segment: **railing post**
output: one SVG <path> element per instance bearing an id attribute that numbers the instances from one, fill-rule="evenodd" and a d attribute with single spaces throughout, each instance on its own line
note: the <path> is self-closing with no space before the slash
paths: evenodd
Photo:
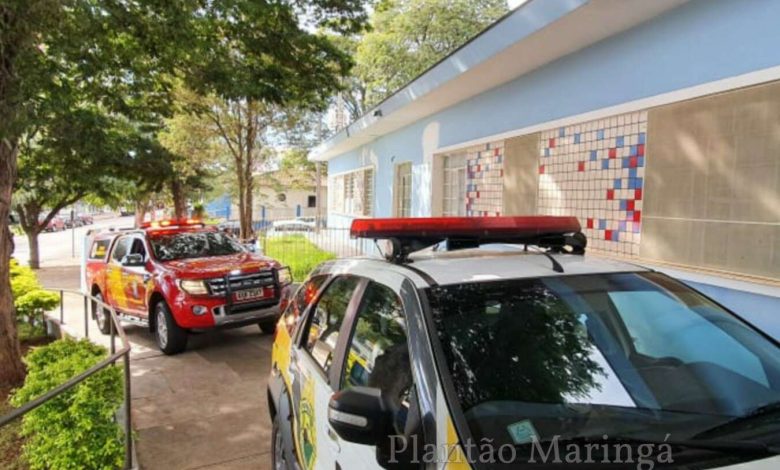
<path id="1" fill-rule="evenodd" d="M 89 339 L 89 317 L 88 310 L 86 307 L 87 298 L 85 296 L 84 298 L 84 306 L 85 304 L 84 311 L 84 328 L 85 338 Z"/>
<path id="2" fill-rule="evenodd" d="M 131 469 L 133 464 L 132 459 L 132 443 L 131 406 L 130 364 L 129 359 L 129 350 L 125 352 L 123 357 L 124 373 L 124 393 L 125 405 L 124 409 L 125 415 L 125 469 Z"/>
<path id="3" fill-rule="evenodd" d="M 64 292 L 65 291 L 61 290 L 59 291 L 60 297 L 60 324 L 64 324 Z"/>
<path id="4" fill-rule="evenodd" d="M 112 310 L 109 320 L 110 326 L 110 351 L 112 355 L 115 353 L 115 324 L 114 322 L 115 316 Z"/>

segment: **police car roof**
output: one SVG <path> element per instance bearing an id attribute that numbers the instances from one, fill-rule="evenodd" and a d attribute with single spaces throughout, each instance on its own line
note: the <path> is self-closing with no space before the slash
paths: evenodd
<path id="1" fill-rule="evenodd" d="M 432 281 L 439 285 L 543 277 L 624 272 L 640 272 L 649 270 L 638 265 L 589 255 L 551 254 L 563 269 L 563 273 L 554 272 L 551 260 L 540 252 L 531 248 L 526 253 L 520 245 L 488 245 L 478 248 L 439 252 L 427 250 L 413 254 L 408 264 L 394 264 L 377 257 L 369 258 L 349 258 L 332 261 L 322 266 L 322 271 L 334 273 L 348 273 L 370 275 L 371 271 L 379 272 L 390 269 L 404 275 L 414 281 L 418 288 L 428 287 Z"/>

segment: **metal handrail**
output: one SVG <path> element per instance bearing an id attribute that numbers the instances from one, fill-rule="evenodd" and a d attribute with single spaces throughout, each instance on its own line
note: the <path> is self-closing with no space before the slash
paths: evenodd
<path id="1" fill-rule="evenodd" d="M 32 400 L 0 418 L 0 427 L 4 426 L 47 402 L 84 381 L 91 376 L 122 359 L 124 370 L 124 395 L 125 469 L 133 468 L 131 409 L 130 365 L 129 361 L 131 348 L 125 332 L 120 323 L 114 308 L 90 295 L 86 295 L 79 291 L 66 289 L 45 289 L 60 293 L 60 321 L 64 325 L 64 312 L 63 301 L 65 293 L 82 296 L 84 300 L 84 307 L 85 337 L 89 339 L 89 317 L 88 301 L 109 311 L 111 319 L 110 328 L 111 347 L 109 356 L 97 364 L 44 394 Z M 117 334 L 121 338 L 122 346 L 118 351 L 115 347 L 115 338 Z"/>

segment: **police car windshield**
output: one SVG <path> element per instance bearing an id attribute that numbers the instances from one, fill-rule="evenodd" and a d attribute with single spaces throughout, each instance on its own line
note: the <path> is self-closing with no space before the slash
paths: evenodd
<path id="1" fill-rule="evenodd" d="M 685 286 L 662 274 L 649 272 L 568 276 L 437 286 L 425 290 L 443 352 L 441 359 L 451 375 L 450 383 L 471 437 L 516 445 L 528 444 L 534 436 L 540 441 L 608 435 L 661 440 L 668 434 L 675 440 L 696 439 L 711 431 L 721 437 L 735 430 L 722 425 L 780 399 L 780 348 L 739 319 Z M 780 442 L 780 420 L 773 419 L 760 426 L 763 435 Z"/>
<path id="2" fill-rule="evenodd" d="M 218 232 L 181 232 L 170 234 L 160 234 L 150 237 L 150 241 L 155 257 L 161 262 L 185 259 L 229 255 L 246 251 L 242 246 L 228 235 Z"/>

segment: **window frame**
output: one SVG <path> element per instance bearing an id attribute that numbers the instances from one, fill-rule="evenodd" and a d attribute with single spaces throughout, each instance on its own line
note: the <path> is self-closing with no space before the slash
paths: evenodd
<path id="1" fill-rule="evenodd" d="M 412 191 L 413 167 L 411 160 L 394 164 L 393 199 L 393 213 L 395 217 L 412 217 L 412 200 L 413 196 Z M 403 180 L 408 176 L 408 184 Z"/>
<path id="2" fill-rule="evenodd" d="M 350 326 L 355 317 L 356 312 L 362 302 L 364 292 L 369 280 L 364 277 L 350 274 L 340 273 L 333 275 L 320 287 L 313 302 L 308 306 L 302 321 L 303 326 L 298 328 L 295 344 L 301 354 L 305 354 L 310 362 L 315 365 L 314 369 L 318 372 L 321 378 L 327 382 L 333 391 L 338 390 L 338 382 L 341 372 L 341 364 L 344 358 L 346 341 L 342 339 L 348 334 Z M 333 350 L 333 359 L 330 367 L 326 372 L 305 345 L 316 307 L 336 280 L 342 278 L 355 278 L 358 282 L 347 306 L 342 324 L 339 328 L 339 338 Z"/>
<path id="3" fill-rule="evenodd" d="M 353 217 L 372 217 L 374 213 L 376 175 L 375 166 L 370 165 L 328 176 L 328 207 L 331 212 L 342 215 Z"/>
<path id="4" fill-rule="evenodd" d="M 111 248 L 108 260 L 111 264 L 121 265 L 121 259 L 117 260 L 115 258 L 115 253 L 120 244 L 126 241 L 128 244 L 126 252 L 123 254 L 122 259 L 129 253 L 130 245 L 133 239 L 133 235 L 123 235 L 118 237 L 114 242 Z"/>

